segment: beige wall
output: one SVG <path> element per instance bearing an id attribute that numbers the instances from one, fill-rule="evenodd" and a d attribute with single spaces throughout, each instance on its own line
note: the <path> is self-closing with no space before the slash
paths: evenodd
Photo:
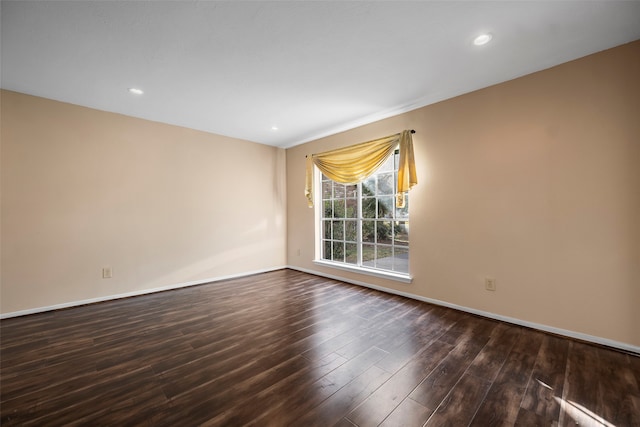
<path id="1" fill-rule="evenodd" d="M 640 42 L 634 42 L 524 77 L 287 150 L 288 236 L 288 263 L 293 266 L 377 285 L 483 311 L 633 345 L 640 346 L 640 78 Z M 324 267 L 312 263 L 314 243 L 313 210 L 307 208 L 303 194 L 305 154 L 319 152 L 399 132 L 413 128 L 419 183 L 411 192 L 410 270 L 415 280 L 409 285 Z M 496 278 L 497 292 L 484 290 L 484 277 Z"/>
<path id="2" fill-rule="evenodd" d="M 147 121 L 11 92 L 3 91 L 1 103 L 2 171 L 2 200 L 1 313 L 8 313 L 236 274 L 277 267 L 285 264 L 286 226 L 285 152 L 281 149 L 159 123 Z M 103 266 L 113 267 L 113 279 L 101 279 Z"/>

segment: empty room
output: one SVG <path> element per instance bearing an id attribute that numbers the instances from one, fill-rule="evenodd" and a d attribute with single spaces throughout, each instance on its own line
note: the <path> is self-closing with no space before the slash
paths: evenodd
<path id="1" fill-rule="evenodd" d="M 0 423 L 4 426 L 502 426 L 640 426 L 640 1 L 0 1 L 0 33 Z"/>

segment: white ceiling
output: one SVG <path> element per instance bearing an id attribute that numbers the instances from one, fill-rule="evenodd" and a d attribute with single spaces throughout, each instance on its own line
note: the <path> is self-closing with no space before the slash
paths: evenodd
<path id="1" fill-rule="evenodd" d="M 224 2 L 202 1 L 1 1 L 1 87 L 6 89 L 286 148 L 549 67 L 640 38 L 640 1 L 317 1 L 234 1 Z M 492 32 L 493 42 L 479 48 L 471 40 L 482 32 Z M 127 92 L 127 87 L 139 87 L 146 92 L 138 97 Z"/>

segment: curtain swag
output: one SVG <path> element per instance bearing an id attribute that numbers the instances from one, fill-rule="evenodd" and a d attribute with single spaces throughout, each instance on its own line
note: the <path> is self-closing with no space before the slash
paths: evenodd
<path id="1" fill-rule="evenodd" d="M 413 149 L 412 130 L 405 130 L 400 133 L 382 138 L 318 154 L 308 155 L 306 161 L 306 171 L 305 194 L 307 198 L 309 207 L 313 207 L 313 168 L 314 164 L 329 178 L 337 182 L 345 184 L 356 184 L 374 173 L 394 152 L 396 147 L 399 146 L 398 179 L 396 193 L 396 207 L 404 207 L 405 201 L 404 193 L 417 184 Z"/>

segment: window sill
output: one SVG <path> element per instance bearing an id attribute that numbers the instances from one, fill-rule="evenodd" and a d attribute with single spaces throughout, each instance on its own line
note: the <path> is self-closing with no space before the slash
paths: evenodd
<path id="1" fill-rule="evenodd" d="M 314 264 L 322 266 L 334 268 L 357 273 L 364 274 L 372 276 L 396 281 L 404 283 L 412 283 L 412 277 L 407 274 L 397 273 L 380 270 L 368 269 L 352 265 L 344 264 L 323 260 L 313 260 Z"/>

